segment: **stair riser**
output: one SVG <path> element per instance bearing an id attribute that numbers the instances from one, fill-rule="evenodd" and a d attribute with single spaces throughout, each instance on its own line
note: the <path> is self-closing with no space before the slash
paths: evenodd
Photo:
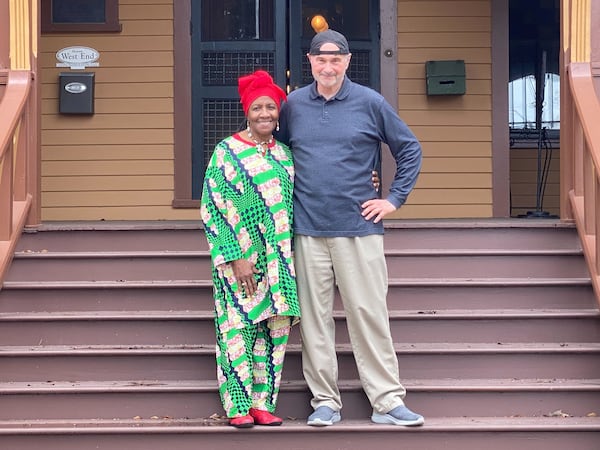
<path id="1" fill-rule="evenodd" d="M 514 249 L 546 250 L 551 249 L 564 250 L 581 249 L 578 237 L 571 228 L 555 229 L 548 229 L 540 227 L 526 228 L 502 228 L 492 229 L 483 227 L 455 228 L 434 228 L 426 226 L 412 228 L 394 228 L 386 227 L 384 238 L 385 247 L 389 249 L 493 249 L 501 250 Z"/>
<path id="2" fill-rule="evenodd" d="M 389 286 L 387 299 L 389 310 L 410 310 L 437 311 L 447 309 L 506 309 L 597 308 L 591 285 L 577 286 L 467 286 L 435 285 L 410 287 L 397 285 L 392 281 Z M 205 287 L 172 288 L 156 287 L 152 288 L 98 289 L 12 289 L 5 287 L 0 293 L 0 312 L 26 312 L 40 310 L 42 304 L 44 311 L 111 311 L 212 310 L 212 286 Z M 342 303 L 337 294 L 335 308 L 342 309 Z"/>
<path id="3" fill-rule="evenodd" d="M 202 319 L 186 320 L 162 320 L 157 318 L 150 320 L 114 320 L 101 318 L 92 320 L 12 321 L 0 321 L 0 342 L 5 345 L 29 346 L 40 345 L 198 345 L 214 342 L 214 323 L 212 317 Z M 405 319 L 391 318 L 390 325 L 394 341 L 402 343 L 427 343 L 444 342 L 448 343 L 525 342 L 571 342 L 600 340 L 600 319 L 595 317 L 585 318 L 558 318 L 554 317 L 535 319 L 480 319 L 476 318 L 448 319 L 433 315 L 424 315 Z M 336 339 L 338 343 L 350 343 L 345 318 L 336 317 Z M 299 333 L 293 332 L 290 343 L 300 343 Z"/>
<path id="4" fill-rule="evenodd" d="M 375 441 L 377 450 L 397 450 L 401 449 L 420 450 L 445 449 L 454 450 L 508 449 L 529 450 L 563 450 L 567 449 L 588 450 L 597 450 L 600 432 L 538 431 L 518 432 L 502 431 L 486 431 L 478 432 L 461 430 L 444 432 L 430 431 L 426 429 L 400 431 L 394 427 L 383 426 L 387 431 L 359 431 L 343 434 L 331 432 L 307 432 L 304 428 L 284 433 L 269 427 L 256 427 L 249 431 L 240 431 L 230 427 L 220 428 L 213 433 L 201 434 L 187 432 L 156 434 L 141 431 L 137 434 L 118 434 L 1 436 L 2 441 L 7 449 L 32 450 L 125 450 L 162 450 L 171 449 L 184 450 L 213 449 L 223 448 L 223 443 L 227 442 L 227 448 L 242 448 L 246 450 L 264 450 L 266 441 L 271 448 L 290 450 L 321 450 L 325 449 L 346 450 L 363 450 L 372 448 Z M 403 447 L 397 446 L 400 440 Z"/>
<path id="5" fill-rule="evenodd" d="M 494 285 L 486 286 L 455 286 L 451 285 L 431 286 L 401 287 L 390 283 L 387 297 L 389 309 L 407 309 L 427 311 L 450 309 L 482 310 L 489 309 L 504 309 L 583 308 L 598 308 L 591 285 L 579 286 L 564 285 L 548 286 L 498 286 Z"/>
<path id="6" fill-rule="evenodd" d="M 568 432 L 546 431 L 510 432 L 486 431 L 478 432 L 461 430 L 444 432 L 423 429 L 401 431 L 394 427 L 384 426 L 385 430 L 375 432 L 362 430 L 345 434 L 313 429 L 286 430 L 282 428 L 256 427 L 247 432 L 231 428 L 219 429 L 212 433 L 200 434 L 182 432 L 158 434 L 141 431 L 136 434 L 88 434 L 0 436 L 0 442 L 5 449 L 32 450 L 165 450 L 223 449 L 225 441 L 228 448 L 242 448 L 246 450 L 264 450 L 266 441 L 269 447 L 288 450 L 363 450 L 371 448 L 375 445 L 378 450 L 398 450 L 402 449 L 419 450 L 445 449 L 454 450 L 499 450 L 503 449 L 534 450 L 597 450 L 600 432 Z"/>
<path id="7" fill-rule="evenodd" d="M 77 231 L 73 230 L 65 231 L 46 231 L 34 233 L 25 233 L 19 241 L 16 248 L 16 252 L 83 252 L 94 251 L 101 252 L 110 249 L 117 249 L 121 251 L 195 251 L 208 250 L 208 245 L 202 229 L 181 230 L 167 230 L 163 229 L 151 230 L 138 230 L 133 231 L 127 230 L 99 230 L 87 231 L 83 230 Z"/>
<path id="8" fill-rule="evenodd" d="M 43 259 L 27 258 L 15 259 L 6 276 L 6 281 L 131 281 L 200 280 L 207 280 L 211 278 L 210 261 L 205 257 L 165 255 L 164 257 L 150 257 L 130 258 L 126 257 L 113 259 L 95 258 Z"/>
<path id="9" fill-rule="evenodd" d="M 49 312 L 80 311 L 147 311 L 176 310 L 180 311 L 208 309 L 212 309 L 212 287 L 187 288 L 118 288 L 100 289 L 96 288 L 68 289 L 11 289 L 5 287 L 0 293 L 0 313 L 17 312 L 29 312 L 42 310 Z"/>
<path id="10" fill-rule="evenodd" d="M 71 258 L 67 259 L 49 258 L 15 258 L 6 278 L 7 281 L 60 281 L 175 280 L 209 280 L 211 276 L 210 259 L 205 256 L 188 256 L 166 255 L 162 257 L 144 257 L 111 259 L 109 263 L 104 258 Z M 456 256 L 416 255 L 391 255 L 386 258 L 389 277 L 442 279 L 455 277 L 460 278 L 488 278 L 492 273 L 496 277 L 505 278 L 542 277 L 546 278 L 561 277 L 587 277 L 588 272 L 581 255 L 510 256 L 476 256 L 472 255 Z"/>
<path id="11" fill-rule="evenodd" d="M 213 354 L 163 355 L 158 353 L 148 356 L 90 356 L 3 357 L 0 361 L 0 381 L 37 381 L 60 380 L 99 381 L 122 380 L 212 380 L 215 376 L 215 363 Z M 572 353 L 561 354 L 499 353 L 474 353 L 468 354 L 399 354 L 400 377 L 408 379 L 485 378 L 558 378 L 595 379 L 600 371 L 600 355 Z M 302 379 L 301 358 L 297 352 L 288 352 L 284 370 L 284 379 Z M 340 377 L 346 380 L 359 379 L 352 354 L 345 353 L 338 356 Z"/>
<path id="12" fill-rule="evenodd" d="M 25 420 L 70 418 L 75 419 L 113 418 L 132 419 L 138 416 L 145 419 L 155 416 L 159 418 L 206 418 L 214 414 L 224 414 L 216 389 L 209 391 L 134 393 L 127 392 L 111 393 L 83 393 L 65 394 L 59 393 L 32 395 L 24 394 L 3 394 L 3 407 L 0 411 L 0 420 L 16 419 Z M 600 403 L 600 392 L 522 392 L 518 393 L 498 392 L 427 392 L 417 391 L 409 389 L 405 402 L 412 408 L 427 417 L 462 416 L 488 417 L 535 416 L 547 416 L 559 410 L 568 414 L 581 417 L 595 411 Z M 309 394 L 307 390 L 290 392 L 282 388 L 276 413 L 285 418 L 292 417 L 303 421 L 311 411 Z M 368 420 L 372 410 L 362 389 L 342 392 L 343 409 L 342 414 L 346 420 Z"/>
<path id="13" fill-rule="evenodd" d="M 444 279 L 453 278 L 488 278 L 492 275 L 498 278 L 509 278 L 542 277 L 546 278 L 563 277 L 588 277 L 588 271 L 580 255 L 550 255 L 540 256 L 516 255 L 496 256 L 486 255 L 480 256 L 467 254 L 463 256 L 426 255 L 414 255 L 390 256 L 386 258 L 389 277 Z"/>
<path id="14" fill-rule="evenodd" d="M 580 249 L 579 240 L 571 228 L 546 228 L 542 227 L 522 228 L 514 227 L 510 228 L 462 227 L 458 228 L 422 226 L 393 228 L 387 224 L 384 237 L 386 248 L 413 249 L 445 249 L 449 248 L 462 249 L 523 249 Z M 208 245 L 198 220 L 197 226 L 189 224 L 190 229 L 165 229 L 149 230 L 135 229 L 135 239 L 131 239 L 132 230 L 87 230 L 43 231 L 35 233 L 25 233 L 17 244 L 17 252 L 34 251 L 105 251 L 107 247 L 118 248 L 124 251 L 173 250 L 206 250 Z"/>

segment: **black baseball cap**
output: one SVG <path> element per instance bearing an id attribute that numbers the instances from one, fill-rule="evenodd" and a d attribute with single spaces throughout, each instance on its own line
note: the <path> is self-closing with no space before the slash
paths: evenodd
<path id="1" fill-rule="evenodd" d="M 326 54 L 349 54 L 349 46 L 345 37 L 340 33 L 330 29 L 318 33 L 312 38 L 309 54 L 313 55 Z M 340 50 L 327 50 L 323 51 L 319 49 L 326 43 L 331 43 L 337 46 Z"/>

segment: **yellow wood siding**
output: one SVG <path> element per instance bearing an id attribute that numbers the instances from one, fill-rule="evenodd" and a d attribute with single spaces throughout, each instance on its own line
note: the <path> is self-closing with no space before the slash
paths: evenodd
<path id="1" fill-rule="evenodd" d="M 511 193 L 512 216 L 525 215 L 530 211 L 535 211 L 536 207 L 537 175 L 538 164 L 537 149 L 513 149 L 511 152 L 510 168 L 511 178 L 510 183 Z M 560 152 L 558 148 L 554 148 L 549 159 L 549 170 L 541 206 L 543 211 L 556 215 L 560 215 L 560 206 L 559 201 L 560 191 Z M 542 154 L 542 165 L 547 154 Z"/>
<path id="2" fill-rule="evenodd" d="M 173 63 L 173 0 L 120 0 L 121 33 L 46 34 L 42 36 L 40 58 L 42 90 L 42 220 L 198 220 L 197 209 L 172 209 L 174 184 Z M 398 101 L 400 114 L 421 140 L 425 157 L 422 172 L 415 190 L 406 204 L 391 217 L 415 218 L 492 217 L 492 115 L 491 0 L 398 0 Z M 58 73 L 69 69 L 56 68 L 55 52 L 72 45 L 92 47 L 100 52 L 99 67 L 85 69 L 96 73 L 95 115 L 91 116 L 58 115 Z M 466 94 L 461 96 L 427 97 L 425 90 L 425 63 L 429 60 L 448 60 L 461 59 L 466 61 Z M 531 181 L 514 184 L 519 177 L 512 179 L 513 199 L 526 201 Z"/>
<path id="3" fill-rule="evenodd" d="M 492 217 L 492 164 L 491 19 L 491 0 L 476 0 L 458 1 L 398 0 L 398 101 L 400 114 L 422 142 L 424 154 L 423 168 L 415 189 L 404 206 L 396 213 L 394 217 L 410 218 Z M 425 63 L 429 60 L 466 60 L 466 94 L 461 96 L 426 96 Z"/>
<path id="4" fill-rule="evenodd" d="M 173 121 L 173 0 L 120 0 L 119 10 L 122 33 L 107 33 L 47 34 L 42 36 L 40 62 L 42 69 L 42 220 L 169 220 L 198 219 L 198 210 L 179 210 L 171 208 L 174 184 Z M 69 69 L 56 67 L 56 51 L 67 46 L 85 46 L 95 48 L 100 54 L 99 67 L 85 69 L 95 72 L 95 114 L 91 116 L 62 115 L 58 114 L 58 73 Z"/>

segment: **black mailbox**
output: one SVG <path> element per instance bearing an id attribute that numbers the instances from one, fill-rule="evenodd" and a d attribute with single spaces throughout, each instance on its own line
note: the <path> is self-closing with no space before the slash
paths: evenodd
<path id="1" fill-rule="evenodd" d="M 94 114 L 94 72 L 77 73 L 67 72 L 59 74 L 59 112 L 63 114 Z"/>

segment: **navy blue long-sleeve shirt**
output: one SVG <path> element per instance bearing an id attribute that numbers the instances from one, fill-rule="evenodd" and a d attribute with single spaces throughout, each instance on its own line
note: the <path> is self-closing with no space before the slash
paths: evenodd
<path id="1" fill-rule="evenodd" d="M 316 81 L 289 94 L 287 103 L 283 105 L 280 116 L 280 131 L 276 136 L 291 147 L 296 171 L 294 194 L 294 234 L 323 237 L 350 237 L 383 234 L 383 222 L 376 224 L 362 217 L 361 203 L 379 196 L 373 187 L 371 174 L 379 158 L 381 142 L 388 144 L 398 166 L 389 192 L 386 197 L 396 208 L 404 204 L 417 179 L 421 167 L 422 155 L 421 147 L 416 137 L 387 101 L 376 91 L 353 82 L 346 77 L 341 88 L 333 98 L 327 100 L 317 92 Z"/>

